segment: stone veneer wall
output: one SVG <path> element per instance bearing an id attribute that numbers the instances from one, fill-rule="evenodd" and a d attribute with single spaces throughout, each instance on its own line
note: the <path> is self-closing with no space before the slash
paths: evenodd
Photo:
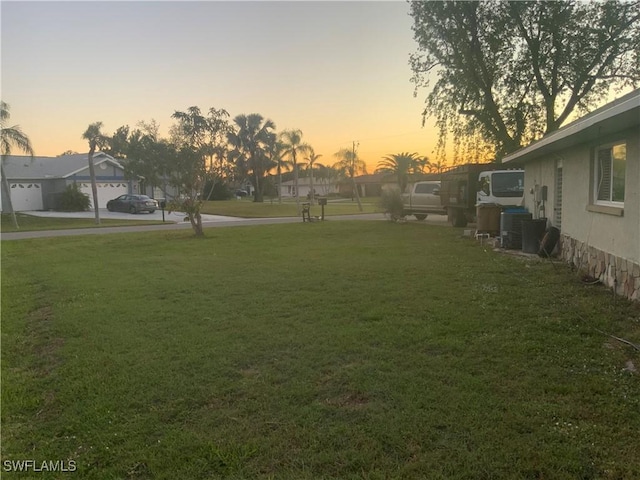
<path id="1" fill-rule="evenodd" d="M 611 288 L 616 288 L 616 293 L 634 301 L 640 301 L 640 265 L 633 262 L 602 251 L 577 240 L 566 235 L 561 235 L 560 244 L 561 257 L 578 268 L 583 270 L 589 275 L 600 280 L 605 285 Z"/>

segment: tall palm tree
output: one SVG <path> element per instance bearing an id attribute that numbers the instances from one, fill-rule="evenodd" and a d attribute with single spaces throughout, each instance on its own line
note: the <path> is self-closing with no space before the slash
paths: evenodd
<path id="1" fill-rule="evenodd" d="M 88 162 L 91 181 L 92 193 L 95 217 L 95 223 L 99 225 L 100 224 L 100 220 L 97 189 L 93 156 L 97 149 L 103 148 L 107 146 L 110 138 L 103 134 L 101 130 L 103 125 L 103 122 L 97 122 L 90 124 L 81 137 L 89 142 Z"/>
<path id="2" fill-rule="evenodd" d="M 363 211 L 357 186 L 355 182 L 355 176 L 360 173 L 365 174 L 367 173 L 366 168 L 366 163 L 358 157 L 355 148 L 355 141 L 352 149 L 344 148 L 334 154 L 334 155 L 339 161 L 333 166 L 342 172 L 342 175 L 350 179 L 352 184 L 352 188 L 360 211 Z"/>
<path id="3" fill-rule="evenodd" d="M 401 192 L 405 191 L 408 181 L 409 174 L 423 173 L 428 161 L 426 158 L 421 157 L 416 153 L 403 152 L 398 154 L 390 154 L 384 157 L 377 165 L 376 172 L 391 173 L 395 175 Z"/>
<path id="4" fill-rule="evenodd" d="M 16 215 L 13 209 L 11 198 L 10 186 L 4 171 L 4 165 L 5 157 L 11 154 L 12 146 L 16 147 L 28 155 L 33 159 L 34 152 L 29 139 L 22 131 L 19 126 L 6 127 L 5 124 L 10 118 L 10 106 L 3 101 L 0 101 L 0 128 L 1 132 L 0 149 L 1 158 L 0 159 L 0 174 L 2 178 L 3 186 L 6 193 L 6 200 L 8 208 L 12 216 L 13 224 L 17 230 L 19 227 Z"/>
<path id="5" fill-rule="evenodd" d="M 277 178 L 278 176 L 278 203 L 281 204 L 282 202 L 282 169 L 286 162 L 284 161 L 283 154 L 283 143 L 276 140 L 271 145 L 271 154 L 270 152 L 271 160 L 275 163 Z"/>
<path id="6" fill-rule="evenodd" d="M 283 156 L 288 157 L 294 171 L 294 179 L 296 202 L 299 216 L 301 212 L 299 198 L 299 182 L 298 157 L 308 153 L 311 147 L 307 144 L 302 142 L 302 131 L 298 129 L 294 130 L 286 130 L 281 133 L 280 138 L 283 145 Z"/>
<path id="7" fill-rule="evenodd" d="M 312 205 L 315 199 L 314 184 L 313 185 L 314 175 L 314 165 L 317 160 L 323 155 L 321 154 L 315 154 L 314 148 L 310 148 L 306 159 L 310 173 L 310 201 Z"/>
<path id="8" fill-rule="evenodd" d="M 273 148 L 276 139 L 274 122 L 268 119 L 264 119 L 262 115 L 254 113 L 247 115 L 243 114 L 236 116 L 233 120 L 236 125 L 236 131 L 232 132 L 227 135 L 229 143 L 233 149 L 229 154 L 241 171 L 251 176 L 255 189 L 254 202 L 264 202 L 264 178 L 266 174 L 274 165 L 272 156 Z"/>

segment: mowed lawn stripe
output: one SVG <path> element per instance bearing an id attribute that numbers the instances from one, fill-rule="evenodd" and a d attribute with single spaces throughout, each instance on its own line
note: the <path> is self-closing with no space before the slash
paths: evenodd
<path id="1" fill-rule="evenodd" d="M 581 285 L 569 268 L 536 259 L 511 258 L 460 236 L 460 230 L 417 223 L 330 222 L 212 229 L 200 240 L 185 231 L 32 240 L 2 243 L 2 380 L 3 459 L 74 460 L 78 478 L 628 478 L 640 476 L 635 437 L 640 424 L 640 384 L 628 365 L 640 365 L 637 352 L 597 330 L 640 342 L 639 306 L 612 297 L 604 288 Z M 40 473 L 39 478 L 59 478 L 59 473 Z"/>

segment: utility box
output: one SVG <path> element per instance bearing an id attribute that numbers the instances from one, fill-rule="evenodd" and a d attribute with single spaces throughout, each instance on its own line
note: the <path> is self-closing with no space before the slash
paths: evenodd
<path id="1" fill-rule="evenodd" d="M 532 214 L 519 211 L 510 211 L 508 210 L 501 213 L 501 220 L 500 224 L 501 236 L 501 245 L 503 248 L 520 250 L 522 247 L 522 221 L 532 220 Z"/>

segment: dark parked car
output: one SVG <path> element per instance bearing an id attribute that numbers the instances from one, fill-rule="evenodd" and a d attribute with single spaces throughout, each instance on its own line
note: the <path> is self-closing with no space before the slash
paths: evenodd
<path id="1" fill-rule="evenodd" d="M 248 194 L 245 190 L 239 189 L 235 191 L 235 196 L 238 197 L 243 197 L 248 196 Z"/>
<path id="2" fill-rule="evenodd" d="M 144 211 L 151 213 L 155 212 L 155 210 L 159 208 L 158 202 L 145 195 L 135 195 L 125 194 L 107 202 L 107 209 L 111 212 L 117 211 L 122 212 L 128 212 L 134 214 Z"/>

